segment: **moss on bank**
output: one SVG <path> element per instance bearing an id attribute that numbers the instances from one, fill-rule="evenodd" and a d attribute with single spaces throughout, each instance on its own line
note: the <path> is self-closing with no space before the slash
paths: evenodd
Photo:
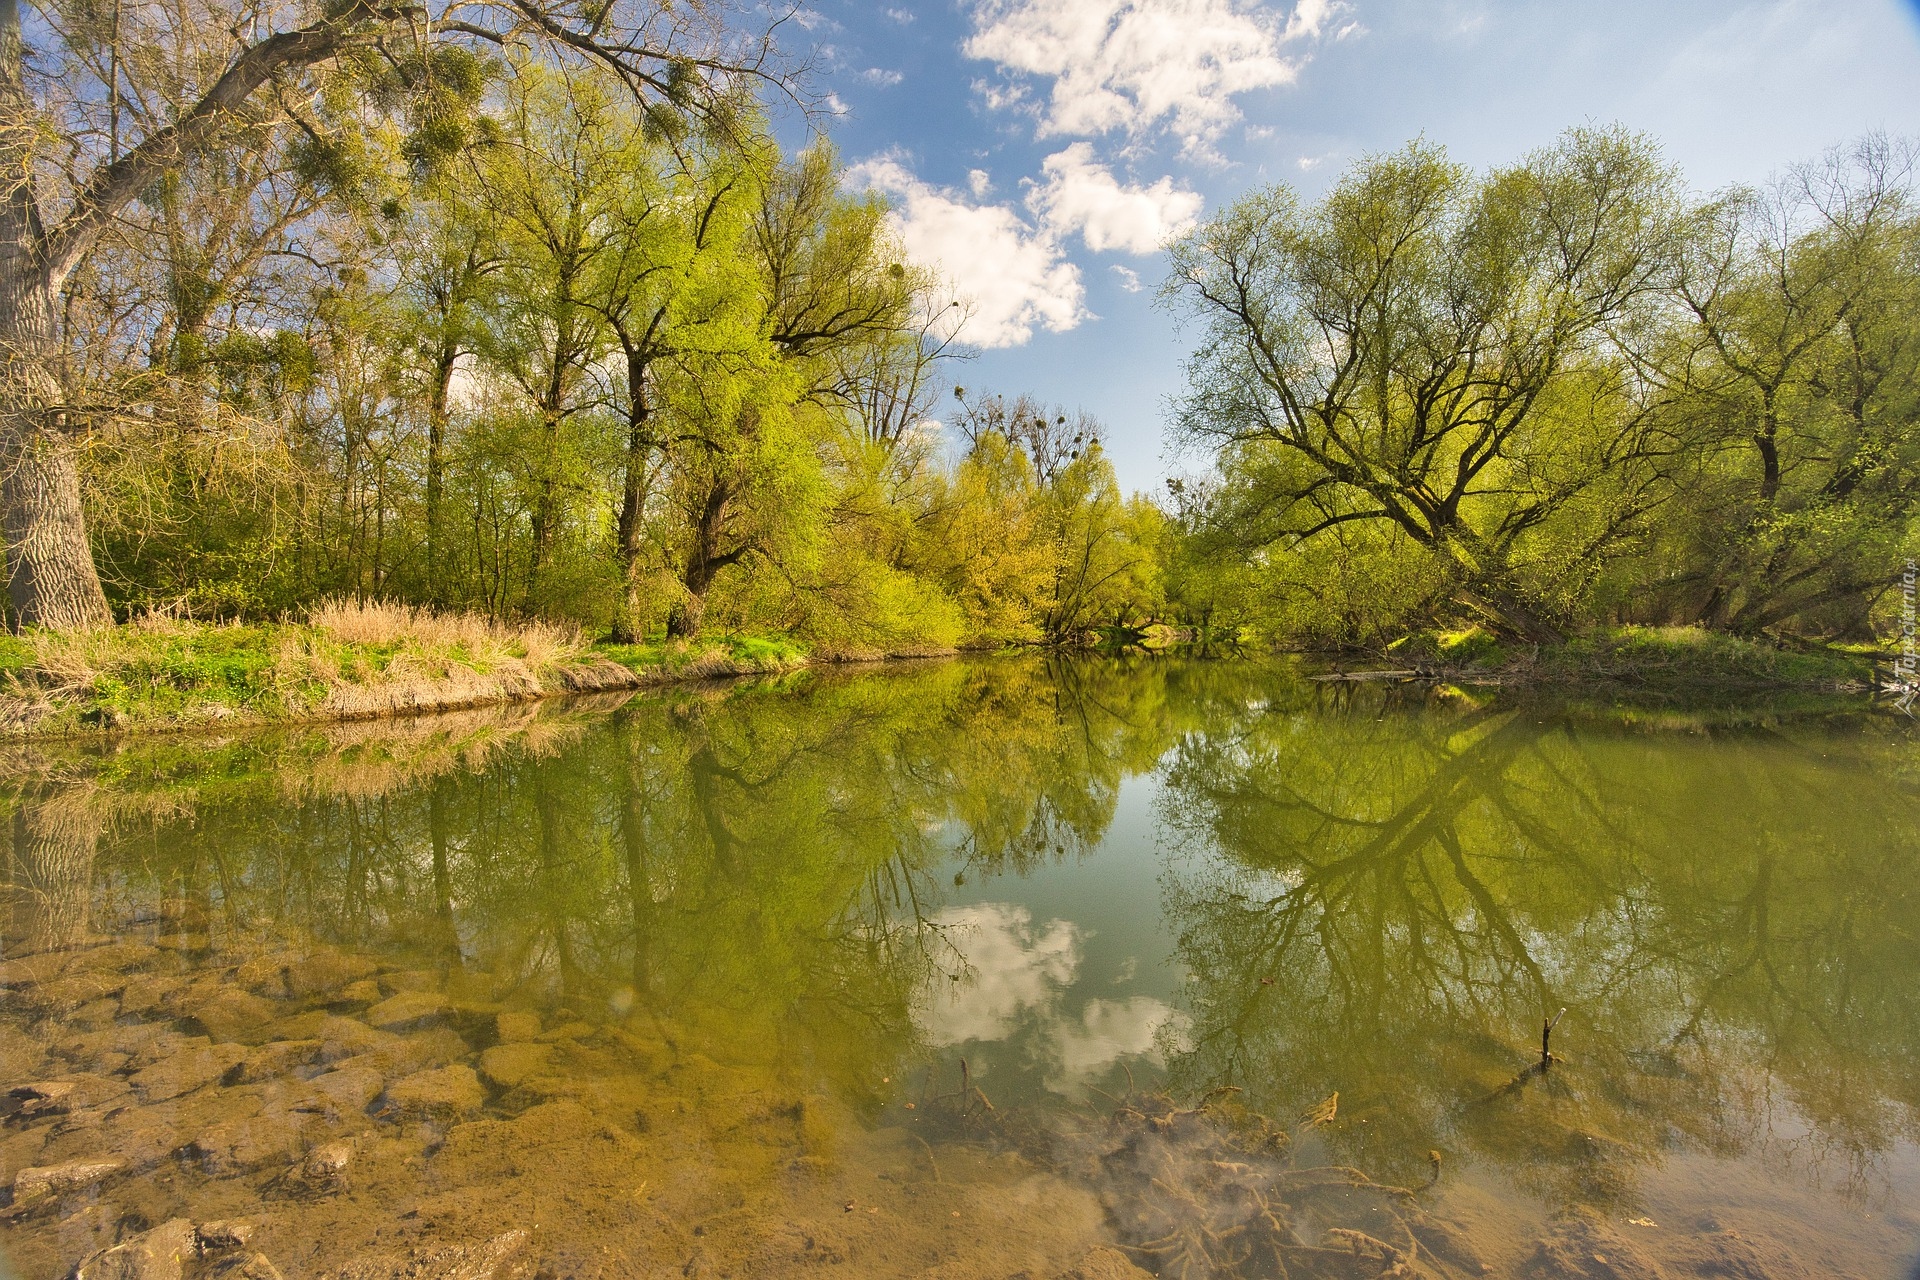
<path id="1" fill-rule="evenodd" d="M 1697 628 L 1628 626 L 1601 630 L 1554 645 L 1522 646 L 1503 641 L 1481 628 L 1418 634 L 1397 642 L 1386 652 L 1389 663 L 1455 683 L 1535 684 L 1569 686 L 1610 684 L 1665 688 L 1693 688 L 1727 690 L 1872 688 L 1874 657 L 1852 650 L 1832 648 L 1796 649 Z"/>
<path id="2" fill-rule="evenodd" d="M 306 622 L 213 625 L 157 617 L 86 633 L 29 632 L 0 638 L 0 733 L 15 736 L 384 717 L 530 699 L 561 693 L 628 689 L 672 681 L 789 670 L 807 663 L 805 649 L 781 638 L 727 637 L 690 644 L 596 645 L 576 632 L 539 623 L 507 625 L 473 615 L 444 615 L 394 605 L 330 603 L 316 608 Z"/>

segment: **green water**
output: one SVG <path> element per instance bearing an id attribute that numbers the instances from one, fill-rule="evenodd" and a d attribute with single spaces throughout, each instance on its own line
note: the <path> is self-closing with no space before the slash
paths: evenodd
<path id="1" fill-rule="evenodd" d="M 97 1250 L 126 1244 L 87 1274 L 173 1249 L 187 1274 L 318 1276 L 1127 1276 L 1592 1276 L 1910 1277 L 1920 1249 L 1920 735 L 1909 720 L 1826 706 L 1632 707 L 1316 684 L 1284 665 L 1241 661 L 940 661 L 278 735 L 12 747 L 0 772 L 12 818 L 0 1024 L 4 1261 L 22 1278 L 60 1277 Z M 1541 1022 L 1561 1009 L 1550 1068 L 1539 1069 Z"/>

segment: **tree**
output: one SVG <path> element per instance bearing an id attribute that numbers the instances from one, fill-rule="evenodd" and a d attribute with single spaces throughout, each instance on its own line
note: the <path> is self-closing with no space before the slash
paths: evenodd
<path id="1" fill-rule="evenodd" d="M 663 137 L 628 163 L 624 188 L 610 212 L 606 232 L 611 251 L 593 300 L 619 354 L 618 371 L 607 397 L 623 419 L 625 434 L 619 507 L 614 529 L 616 562 L 626 599 L 615 615 L 613 639 L 627 644 L 639 638 L 648 517 L 658 479 L 671 458 L 661 414 L 669 388 L 685 384 L 675 373 L 729 357 L 753 362 L 765 343 L 752 300 L 758 289 L 746 234 L 771 157 L 764 140 L 750 146 Z"/>
<path id="2" fill-rule="evenodd" d="M 208 74 L 179 109 L 143 117 L 126 106 L 140 99 L 142 70 L 160 64 L 185 35 L 169 22 L 176 7 L 136 1 L 106 10 L 49 3 L 34 10 L 33 37 L 48 47 L 45 63 L 28 58 L 28 27 L 18 0 L 0 1 L 0 167 L 8 176 L 0 207 L 0 503 L 8 545 L 10 599 L 20 622 L 63 628 L 104 624 L 110 616 L 87 540 L 76 449 L 89 424 L 88 409 L 68 395 L 61 378 L 59 298 L 131 202 L 202 157 L 254 146 L 253 125 L 290 114 L 321 80 L 381 70 L 405 92 L 427 89 L 433 50 L 449 46 L 537 47 L 559 62 L 599 66 L 648 106 L 709 110 L 724 98 L 714 86 L 773 73 L 771 33 L 741 40 L 722 25 L 723 13 L 706 5 L 583 4 L 568 0 L 502 0 L 444 10 L 378 0 L 346 0 L 301 25 L 278 26 L 291 12 L 272 7 L 217 8 L 203 29 L 229 33 Z M 459 121 L 433 113 L 405 122 L 418 152 L 460 145 Z"/>
<path id="3" fill-rule="evenodd" d="M 783 542 L 789 554 L 811 545 L 822 512 L 820 444 L 853 392 L 843 375 L 860 364 L 843 359 L 847 350 L 898 342 L 913 326 L 924 278 L 906 267 L 884 221 L 885 207 L 877 198 L 843 193 L 835 155 L 822 142 L 766 173 L 760 182 L 746 247 L 754 267 L 753 327 L 767 345 L 764 351 L 732 350 L 720 359 L 702 358 L 702 375 L 691 383 L 674 444 L 674 488 L 687 530 L 677 576 L 681 594 L 668 619 L 668 634 L 688 638 L 699 633 L 708 592 L 721 571 Z"/>
<path id="4" fill-rule="evenodd" d="M 1650 573 L 1641 600 L 1656 615 L 1752 634 L 1788 626 L 1812 634 L 1865 636 L 1874 603 L 1897 581 L 1916 511 L 1916 469 L 1920 467 L 1920 326 L 1920 215 L 1914 187 L 1920 156 L 1914 145 L 1875 136 L 1791 170 L 1765 190 L 1734 189 L 1702 206 L 1671 286 L 1684 320 L 1654 368 L 1678 399 L 1679 433 L 1688 441 L 1664 572 Z"/>
<path id="5" fill-rule="evenodd" d="M 1293 547 L 1350 524 L 1391 524 L 1444 565 L 1453 602 L 1513 634 L 1547 639 L 1565 625 L 1525 558 L 1529 536 L 1603 482 L 1631 485 L 1648 443 L 1649 400 L 1618 347 L 1619 336 L 1653 301 L 1674 245 L 1674 175 L 1645 140 L 1617 131 L 1577 130 L 1515 167 L 1475 177 L 1424 141 L 1359 164 L 1311 209 L 1283 187 L 1251 193 L 1174 245 L 1166 298 L 1200 320 L 1205 338 L 1191 359 L 1177 426 L 1188 441 L 1217 450 L 1225 477 L 1242 488 L 1243 509 L 1260 514 L 1262 542 Z M 1632 487 L 1587 536 L 1589 556 L 1627 531 L 1646 506 Z"/>

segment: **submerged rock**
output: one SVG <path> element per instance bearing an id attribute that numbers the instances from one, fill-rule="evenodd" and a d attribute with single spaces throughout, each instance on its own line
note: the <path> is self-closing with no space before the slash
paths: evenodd
<path id="1" fill-rule="evenodd" d="M 475 1071 L 463 1065 L 453 1065 L 410 1075 L 388 1087 L 387 1100 L 402 1116 L 447 1121 L 465 1119 L 479 1114 L 485 1101 L 485 1092 Z"/>
<path id="2" fill-rule="evenodd" d="M 41 1115 L 59 1114 L 70 1109 L 65 1101 L 75 1093 L 77 1085 L 75 1081 L 47 1081 L 20 1085 L 10 1090 L 5 1096 L 4 1103 L 0 1103 L 0 1115 L 30 1118 Z"/>
<path id="3" fill-rule="evenodd" d="M 349 984 L 328 996 L 328 1003 L 336 1008 L 353 1007 L 363 1008 L 377 1003 L 382 1000 L 384 994 L 373 979 L 364 979 Z"/>
<path id="4" fill-rule="evenodd" d="M 321 1051 L 323 1043 L 316 1039 L 271 1041 L 254 1048 L 240 1065 L 234 1076 L 236 1083 L 258 1083 L 284 1079 L 294 1074 L 296 1070 L 314 1061 Z"/>
<path id="5" fill-rule="evenodd" d="M 201 1252 L 208 1253 L 221 1252 L 243 1248 L 251 1242 L 256 1227 L 252 1221 L 244 1219 L 223 1219 L 199 1223 L 195 1230 L 196 1241 Z"/>
<path id="6" fill-rule="evenodd" d="M 366 1067 L 345 1067 L 321 1075 L 308 1082 L 307 1090 L 290 1104 L 293 1110 L 323 1114 L 335 1120 L 363 1113 L 384 1088 L 385 1078 L 379 1071 Z"/>
<path id="7" fill-rule="evenodd" d="M 131 1082 L 143 1100 L 149 1103 L 164 1101 L 183 1096 L 218 1080 L 247 1057 L 247 1048 L 237 1044 L 212 1044 L 202 1040 L 197 1044 L 189 1044 L 131 1076 Z"/>
<path id="8" fill-rule="evenodd" d="M 14 1177 L 12 1190 L 14 1207 L 19 1207 L 91 1185 L 127 1168 L 125 1160 L 110 1158 L 73 1160 L 56 1165 L 23 1169 Z"/>
<path id="9" fill-rule="evenodd" d="M 497 1018 L 497 1006 L 489 1002 L 454 999 L 436 991 L 402 991 L 368 1009 L 364 1016 L 370 1025 L 385 1031 L 402 1032 L 421 1030 L 439 1024 L 448 1024 L 483 1035 L 492 1030 Z"/>
<path id="10" fill-rule="evenodd" d="M 334 1273 L 338 1280 L 494 1280 L 531 1239 L 529 1231 L 515 1229 L 476 1243 L 416 1250 L 411 1255 L 389 1254 L 369 1255 L 354 1259 Z"/>
<path id="11" fill-rule="evenodd" d="M 1575 1212 L 1562 1220 L 1549 1235 L 1538 1242 L 1523 1274 L 1531 1280 L 1665 1280 L 1663 1269 L 1595 1215 Z"/>
<path id="12" fill-rule="evenodd" d="M 233 980 L 249 992 L 275 1000 L 287 998 L 286 969 L 289 957 L 282 955 L 255 956 L 240 964 L 233 974 Z"/>
<path id="13" fill-rule="evenodd" d="M 335 1141 L 314 1148 L 289 1175 L 293 1182 L 309 1190 L 318 1191 L 336 1190 L 344 1186 L 348 1170 L 357 1152 L 353 1142 Z"/>
<path id="14" fill-rule="evenodd" d="M 171 975 L 150 974 L 139 976 L 129 981 L 121 995 L 121 1010 L 123 1014 L 145 1014 L 161 1008 L 186 984 L 186 979 Z"/>
<path id="15" fill-rule="evenodd" d="M 467 1058 L 471 1052 L 471 1046 L 449 1027 L 436 1026 L 410 1035 L 397 1037 L 379 1047 L 338 1061 L 335 1068 L 364 1067 L 375 1069 L 388 1076 L 406 1075 L 433 1067 L 443 1066 Z"/>
<path id="16" fill-rule="evenodd" d="M 1150 1280 L 1151 1274 L 1138 1267 L 1120 1251 L 1111 1247 L 1101 1246 L 1091 1250 L 1073 1267 L 1060 1275 L 1056 1280 Z"/>
<path id="17" fill-rule="evenodd" d="M 197 1242 L 193 1225 L 186 1219 L 177 1217 L 117 1245 L 93 1254 L 76 1266 L 71 1280 L 180 1280 L 185 1263 L 195 1254 Z"/>
<path id="18" fill-rule="evenodd" d="M 497 1045 L 485 1051 L 480 1057 L 480 1073 L 494 1088 L 513 1089 L 529 1078 L 546 1071 L 552 1058 L 553 1050 L 550 1045 L 521 1041 Z"/>
<path id="19" fill-rule="evenodd" d="M 289 994 L 298 999 L 307 999 L 331 995 L 373 976 L 378 967 L 366 958 L 329 949 L 321 949 L 289 964 L 284 971 Z"/>
<path id="20" fill-rule="evenodd" d="M 273 1002 L 232 987 L 227 987 L 187 1004 L 181 1011 L 200 1027 L 211 1040 L 218 1042 L 260 1043 L 269 1037 L 271 1025 L 279 1014 Z"/>
<path id="21" fill-rule="evenodd" d="M 538 1014 L 524 1011 L 502 1011 L 495 1016 L 495 1027 L 497 1038 L 502 1043 L 531 1040 L 542 1032 L 542 1022 Z"/>
<path id="22" fill-rule="evenodd" d="M 333 1015 L 325 1015 L 309 1029 L 302 1027 L 304 1034 L 323 1042 L 319 1057 L 323 1062 L 333 1062 L 397 1044 L 400 1038 L 390 1033 L 377 1030 L 357 1020 Z"/>
<path id="23" fill-rule="evenodd" d="M 199 1163 L 212 1177 L 233 1176 L 261 1168 L 285 1164 L 298 1154 L 301 1144 L 301 1130 L 297 1118 L 282 1114 L 265 1113 L 256 1116 L 216 1124 L 201 1133 L 181 1154 Z"/>

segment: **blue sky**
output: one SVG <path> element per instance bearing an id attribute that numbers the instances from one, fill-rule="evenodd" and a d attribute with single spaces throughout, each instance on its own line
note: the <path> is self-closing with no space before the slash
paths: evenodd
<path id="1" fill-rule="evenodd" d="M 942 270 L 969 301 L 978 356 L 952 371 L 970 389 L 1026 392 L 1098 415 L 1110 428 L 1110 453 L 1127 488 L 1157 489 L 1165 475 L 1194 463 L 1165 457 L 1161 430 L 1167 397 L 1177 391 L 1187 338 L 1152 298 L 1165 268 L 1156 243 L 1250 187 L 1284 181 L 1312 197 L 1352 159 L 1423 134 L 1476 167 L 1508 162 L 1574 124 L 1619 122 L 1657 137 L 1700 190 L 1753 180 L 1871 128 L 1920 135 L 1920 0 L 1762 0 L 1753 4 L 1676 0 L 1059 0 L 813 0 L 789 45 L 812 48 L 818 86 L 837 112 L 828 129 L 859 182 L 891 194 L 909 250 Z"/>

